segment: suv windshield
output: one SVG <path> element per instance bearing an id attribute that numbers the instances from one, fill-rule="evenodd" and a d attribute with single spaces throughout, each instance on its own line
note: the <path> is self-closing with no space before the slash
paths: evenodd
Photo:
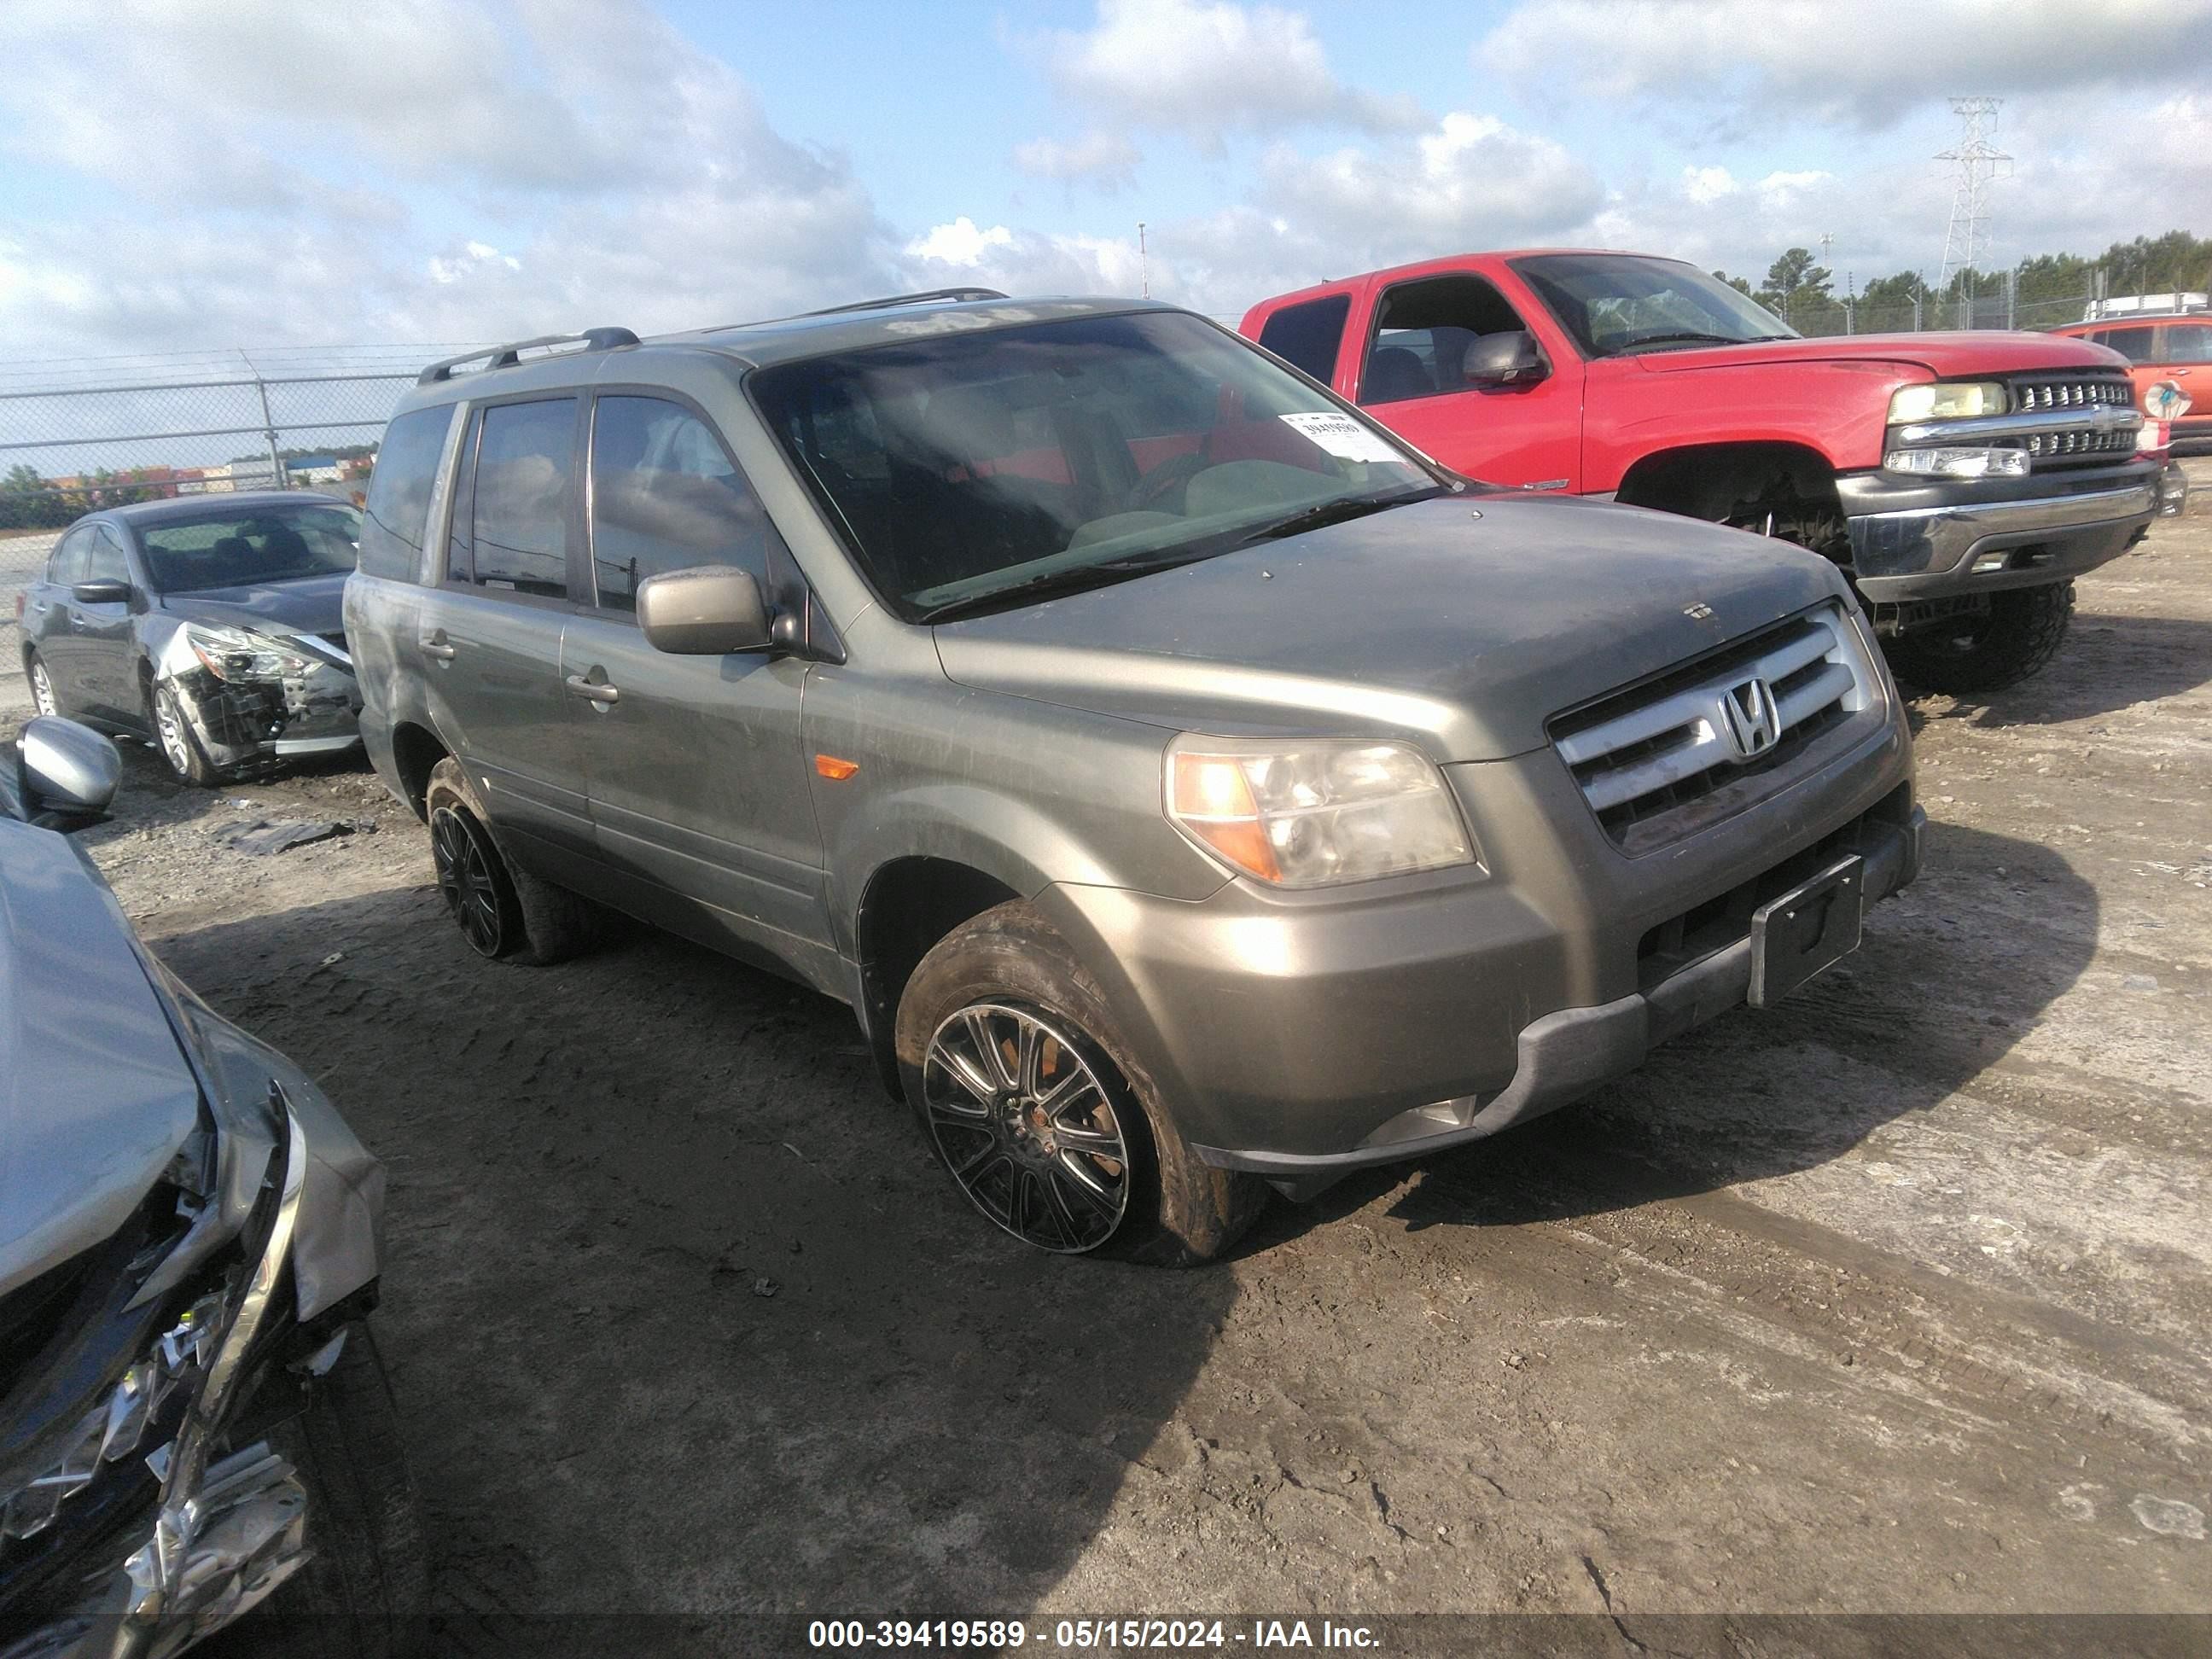
<path id="1" fill-rule="evenodd" d="M 248 512 L 210 513 L 206 517 L 137 526 L 155 590 L 166 593 L 205 591 L 348 573 L 355 568 L 362 520 L 352 507 L 333 502 L 293 507 L 264 507 Z"/>
<path id="2" fill-rule="evenodd" d="M 947 313 L 945 332 L 761 370 L 750 383 L 763 416 L 894 608 L 910 619 L 935 619 L 1114 580 L 1440 491 L 1438 477 L 1396 441 L 1243 343 L 1189 314 L 1145 313 L 956 332 L 965 314 Z"/>
<path id="3" fill-rule="evenodd" d="M 1675 349 L 1797 337 L 1788 325 L 1728 284 L 1680 261 L 1617 254 L 1535 255 L 1512 264 L 1589 356 L 1607 356 L 1653 349 Z"/>

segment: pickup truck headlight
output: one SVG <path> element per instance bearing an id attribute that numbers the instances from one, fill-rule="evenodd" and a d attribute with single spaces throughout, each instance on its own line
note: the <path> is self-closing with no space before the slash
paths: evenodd
<path id="1" fill-rule="evenodd" d="M 1437 769 L 1414 749 L 1400 743 L 1317 741 L 1291 745 L 1228 744 L 1218 739 L 1180 739 L 1167 756 L 1167 811 L 1172 820 L 1203 848 L 1242 872 L 1285 889 L 1320 887 L 1474 862 L 1474 844 Z"/>
<path id="2" fill-rule="evenodd" d="M 1884 469 L 1894 472 L 1964 478 L 2027 477 L 2030 471 L 2029 452 L 2018 447 L 1942 447 L 1927 448 L 1892 450 L 1884 456 Z"/>
<path id="3" fill-rule="evenodd" d="M 1889 404 L 1888 423 L 1895 425 L 1932 420 L 1968 418 L 2002 414 L 2007 411 L 2008 398 L 2006 388 L 1997 382 L 1932 383 L 1905 386 L 1894 392 Z"/>
<path id="4" fill-rule="evenodd" d="M 218 678 L 225 681 L 278 678 L 306 673 L 314 665 L 307 655 L 289 647 L 289 642 L 242 628 L 195 623 L 185 625 L 185 639 L 200 664 Z"/>

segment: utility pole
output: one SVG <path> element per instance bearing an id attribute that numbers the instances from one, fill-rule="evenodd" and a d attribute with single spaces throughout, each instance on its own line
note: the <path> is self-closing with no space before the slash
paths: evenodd
<path id="1" fill-rule="evenodd" d="M 1140 297 L 1149 299 L 1148 255 L 1146 243 L 1146 228 L 1145 222 L 1138 222 L 1137 227 L 1139 233 L 1140 263 Z"/>
<path id="2" fill-rule="evenodd" d="M 1938 292 L 1948 294 L 1956 274 L 1966 271 L 1966 319 L 1971 326 L 1973 276 L 1989 246 L 1990 186 L 1997 179 L 2009 176 L 2013 157 L 1996 149 L 1991 140 L 2003 100 L 1991 97 L 1952 97 L 1948 103 L 1962 124 L 1960 141 L 1935 158 L 1954 163 L 1955 174 L 1954 198 L 1948 225 Z"/>

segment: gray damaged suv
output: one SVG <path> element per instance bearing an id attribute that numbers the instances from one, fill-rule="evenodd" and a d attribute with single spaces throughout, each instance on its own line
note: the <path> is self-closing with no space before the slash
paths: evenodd
<path id="1" fill-rule="evenodd" d="M 1913 878 L 1920 832 L 1905 720 L 1859 610 L 1827 561 L 1752 535 L 1610 505 L 1489 490 L 1443 471 L 1275 358 L 1192 313 L 1134 301 L 1036 301 L 957 291 L 642 341 L 621 329 L 528 343 L 428 368 L 388 428 L 345 611 L 374 765 L 428 823 L 440 884 L 468 942 L 485 956 L 544 963 L 580 948 L 594 900 L 789 975 L 854 1007 L 882 1072 L 975 1207 L 1036 1246 L 1185 1261 L 1218 1253 L 1274 1187 L 1309 1195 L 1350 1170 L 1468 1142 L 1574 1099 L 1704 1017 L 1775 1000 L 1856 945 L 1864 908 Z"/>

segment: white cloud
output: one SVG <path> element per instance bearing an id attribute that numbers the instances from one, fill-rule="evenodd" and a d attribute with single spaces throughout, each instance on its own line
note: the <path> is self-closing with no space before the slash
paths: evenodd
<path id="1" fill-rule="evenodd" d="M 1012 232 L 1001 224 L 981 230 L 969 216 L 963 216 L 951 222 L 938 225 L 907 245 L 903 252 L 910 259 L 969 267 L 977 267 L 992 251 L 1012 246 L 1014 240 Z"/>
<path id="2" fill-rule="evenodd" d="M 1476 46 L 1476 63 L 1508 81 L 1556 86 L 1562 79 L 1597 97 L 1747 100 L 1768 112 L 1870 126 L 1887 125 L 1912 107 L 1960 93 L 2023 96 L 2069 87 L 2199 82 L 2212 57 L 2212 0 L 1923 0 L 1907 9 L 1886 0 L 1524 0 Z M 2076 110 L 2077 118 L 2100 118 L 2104 110 Z"/>
<path id="3" fill-rule="evenodd" d="M 1012 155 L 1017 168 L 1032 176 L 1072 183 L 1086 181 L 1109 194 L 1133 185 L 1135 169 L 1143 158 L 1139 150 L 1124 136 L 1096 129 L 1071 143 L 1042 137 L 1018 145 Z"/>
<path id="4" fill-rule="evenodd" d="M 1233 130 L 1267 131 L 1312 125 L 1342 125 L 1379 132 L 1419 126 L 1425 119 L 1411 99 L 1385 99 L 1350 88 L 1337 78 L 1304 14 L 1262 4 L 1202 3 L 1200 0 L 1099 0 L 1096 25 L 1087 31 L 1055 33 L 1044 41 L 1047 66 L 1057 86 L 1070 97 L 1113 112 L 1131 123 L 1184 133 L 1212 144 Z"/>
<path id="5" fill-rule="evenodd" d="M 1689 201 L 1700 205 L 1706 205 L 1737 192 L 1741 188 L 1729 169 L 1723 167 L 1684 168 L 1684 193 Z"/>

